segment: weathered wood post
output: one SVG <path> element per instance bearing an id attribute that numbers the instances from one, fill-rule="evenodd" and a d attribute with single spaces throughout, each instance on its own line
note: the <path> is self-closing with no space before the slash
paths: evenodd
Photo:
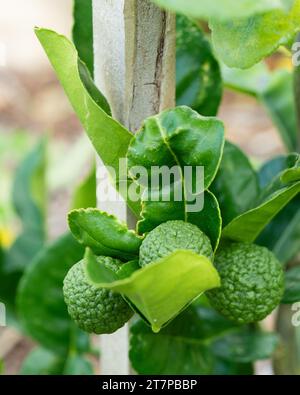
<path id="1" fill-rule="evenodd" d="M 95 81 L 108 100 L 112 109 L 113 117 L 117 119 L 133 132 L 137 131 L 145 118 L 167 108 L 173 107 L 175 103 L 175 17 L 159 9 L 148 0 L 93 0 L 94 49 L 95 61 Z M 101 374 L 130 374 L 130 365 L 128 359 L 128 325 L 114 334 L 101 337 Z M 99 203 L 100 208 L 116 215 L 121 219 L 132 225 L 134 220 L 128 211 L 124 202 Z"/>

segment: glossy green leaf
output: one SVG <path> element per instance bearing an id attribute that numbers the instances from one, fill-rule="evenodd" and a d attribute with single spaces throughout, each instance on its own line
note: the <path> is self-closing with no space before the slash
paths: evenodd
<path id="1" fill-rule="evenodd" d="M 234 20 L 224 21 L 220 21 L 213 18 L 210 22 L 210 27 L 212 31 L 212 37 L 214 46 L 218 56 L 230 67 L 235 67 L 244 69 L 250 67 L 272 53 L 277 50 L 280 45 L 287 44 L 295 35 L 299 29 L 300 15 L 300 0 L 295 0 L 294 4 L 288 14 L 282 10 L 277 10 Z M 232 5 L 232 9 L 236 6 Z"/>
<path id="2" fill-rule="evenodd" d="M 130 231 L 125 224 L 119 222 L 117 218 L 99 210 L 90 208 L 91 209 L 80 209 L 71 211 L 68 216 L 69 226 L 73 234 L 78 241 L 85 246 L 91 248 L 95 254 L 116 257 L 122 260 L 129 260 L 138 256 L 139 249 L 142 239 L 135 234 L 134 231 Z"/>
<path id="3" fill-rule="evenodd" d="M 251 348 L 248 359 L 245 354 L 250 343 L 250 338 L 244 340 L 249 341 L 244 344 L 241 340 L 246 327 L 241 327 L 219 315 L 214 309 L 202 306 L 192 306 L 187 309 L 158 334 L 154 334 L 144 322 L 139 321 L 131 327 L 130 348 L 130 358 L 133 368 L 140 374 L 223 374 L 252 374 L 251 364 L 237 362 L 237 356 L 243 356 L 251 362 L 257 357 L 269 357 L 273 350 L 269 345 L 264 347 L 264 352 L 257 349 L 262 346 L 259 341 L 252 340 L 253 350 Z M 231 347 L 233 336 L 240 340 L 235 344 L 242 346 L 235 349 Z M 223 349 L 228 347 L 228 354 L 223 358 Z M 258 339 L 259 335 L 254 331 L 249 333 Z M 268 335 L 261 334 L 260 340 L 264 338 L 269 340 Z"/>
<path id="4" fill-rule="evenodd" d="M 23 271 L 43 245 L 45 241 L 45 226 L 44 209 L 46 204 L 45 191 L 45 153 L 46 147 L 44 139 L 30 152 L 17 169 L 13 185 L 13 204 L 22 224 L 22 231 L 9 250 L 5 252 L 2 264 L 0 267 L 0 297 L 9 307 L 14 308 L 16 288 Z"/>
<path id="5" fill-rule="evenodd" d="M 270 183 L 265 186 L 262 190 L 259 198 L 250 210 L 233 219 L 223 230 L 223 237 L 233 240 L 247 242 L 253 242 L 271 221 L 300 191 L 299 156 L 296 154 L 289 156 L 288 167 L 272 179 Z M 292 177 L 293 182 L 289 182 Z"/>
<path id="6" fill-rule="evenodd" d="M 261 0 L 257 1 L 249 0 L 238 0 L 240 1 L 232 0 L 191 0 L 187 1 L 183 0 L 151 0 L 160 6 L 168 9 L 172 11 L 188 15 L 188 16 L 199 19 L 209 19 L 211 18 L 223 20 L 232 20 L 233 18 L 246 17 L 256 14 L 271 10 L 289 10 L 294 0 Z"/>
<path id="7" fill-rule="evenodd" d="M 24 375 L 58 375 L 62 374 L 63 369 L 64 365 L 64 359 L 52 352 L 46 349 L 40 347 L 36 347 L 27 355 L 21 366 L 19 374 Z"/>
<path id="8" fill-rule="evenodd" d="M 92 76 L 93 74 L 94 63 L 93 46 L 93 29 L 92 6 L 92 0 L 74 0 L 74 6 L 73 13 L 74 19 L 73 32 L 73 40 L 79 54 L 79 56 L 82 60 L 87 66 Z"/>
<path id="9" fill-rule="evenodd" d="M 56 352 L 64 355 L 67 353 L 71 340 L 73 341 L 73 324 L 68 314 L 66 305 L 64 301 L 62 287 L 64 278 L 71 266 L 82 259 L 84 252 L 84 248 L 75 240 L 71 234 L 67 233 L 42 250 L 30 264 L 20 283 L 17 298 L 18 311 L 21 322 L 26 332 L 44 347 Z"/>
<path id="10" fill-rule="evenodd" d="M 116 176 L 117 187 L 120 174 L 119 173 L 119 158 L 125 158 L 128 146 L 132 137 L 131 133 L 109 115 L 109 107 L 106 100 L 93 83 L 86 66 L 80 61 L 75 46 L 65 37 L 60 35 L 53 31 L 45 29 L 36 29 L 36 34 L 42 45 L 75 111 L 97 152 L 105 165 L 113 168 Z M 135 214 L 139 215 L 139 203 L 128 202 Z"/>
<path id="11" fill-rule="evenodd" d="M 72 198 L 71 209 L 87 208 L 96 207 L 97 203 L 96 190 L 96 167 L 94 163 L 89 173 L 86 177 L 77 187 L 74 193 Z"/>
<path id="12" fill-rule="evenodd" d="M 259 188 L 257 175 L 246 155 L 235 145 L 227 141 L 225 146 L 221 163 L 219 170 L 212 186 L 212 190 L 217 198 L 221 209 L 223 222 L 225 226 L 234 218 L 251 207 L 259 194 Z"/>
<path id="13" fill-rule="evenodd" d="M 298 195 L 282 210 L 278 213 L 275 217 L 259 236 L 256 242 L 261 245 L 265 246 L 274 252 L 277 257 L 282 263 L 286 263 L 295 257 L 300 250 L 300 196 Z M 293 163 L 297 157 L 297 154 L 291 154 L 286 156 L 281 156 L 274 158 L 263 165 L 259 172 L 259 176 L 261 187 L 265 187 L 279 173 L 283 171 Z"/>
<path id="14" fill-rule="evenodd" d="M 209 187 L 215 176 L 219 165 L 224 143 L 224 124 L 216 118 L 212 117 L 203 117 L 188 107 L 182 106 L 171 110 L 167 110 L 155 116 L 146 119 L 140 131 L 134 136 L 128 150 L 128 165 L 129 171 L 134 166 L 144 166 L 149 173 L 152 166 L 163 166 L 167 165 L 170 169 L 173 166 L 202 166 L 205 168 L 204 181 L 205 190 Z"/>
<path id="15" fill-rule="evenodd" d="M 186 105 L 192 108 L 201 114 L 207 116 L 212 116 L 216 115 L 222 98 L 223 86 L 219 65 L 214 56 L 209 42 L 199 27 L 187 18 L 182 16 L 178 16 L 176 29 L 177 35 L 176 44 L 176 99 L 177 105 Z"/>
<path id="16" fill-rule="evenodd" d="M 300 267 L 296 266 L 286 272 L 285 277 L 285 290 L 284 295 L 282 301 L 282 303 L 287 304 L 291 304 L 296 302 L 300 302 Z"/>
<path id="17" fill-rule="evenodd" d="M 223 124 L 215 118 L 204 118 L 190 108 L 182 106 L 175 109 L 166 111 L 156 116 L 148 118 L 141 129 L 133 139 L 127 154 L 129 171 L 136 166 L 143 166 L 147 171 L 148 180 L 152 180 L 159 175 L 166 169 L 171 173 L 175 167 L 174 177 L 162 177 L 157 185 L 144 185 L 147 187 L 142 198 L 142 210 L 141 215 L 142 219 L 138 224 L 139 233 L 148 232 L 163 222 L 174 219 L 180 219 L 195 224 L 209 236 L 214 247 L 218 244 L 221 225 L 221 218 L 218 204 L 214 196 L 208 190 L 203 196 L 203 188 L 207 189 L 213 180 L 219 166 L 224 144 L 224 131 Z M 202 167 L 204 168 L 204 175 L 196 172 Z M 137 178 L 136 183 L 143 184 L 143 180 Z M 187 169 L 192 171 L 187 176 Z M 199 184 L 202 178 L 204 185 Z M 204 196 L 204 207 L 202 204 Z"/>
<path id="18" fill-rule="evenodd" d="M 130 276 L 122 280 L 112 281 L 106 282 L 107 275 L 103 276 L 103 272 L 99 264 L 97 269 L 97 263 L 96 258 L 88 254 L 85 259 L 87 276 L 92 283 L 97 286 L 103 288 L 107 288 L 120 293 L 130 300 L 131 303 L 151 325 L 153 331 L 158 332 L 165 324 L 171 320 L 183 309 L 202 293 L 207 290 L 220 286 L 220 279 L 218 274 L 212 263 L 205 257 L 196 254 L 190 251 L 179 250 L 164 258 L 136 271 Z"/>

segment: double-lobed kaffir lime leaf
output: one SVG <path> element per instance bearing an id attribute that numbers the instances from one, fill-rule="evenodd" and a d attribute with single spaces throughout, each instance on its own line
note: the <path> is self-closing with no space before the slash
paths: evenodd
<path id="1" fill-rule="evenodd" d="M 224 143 L 224 127 L 222 122 L 213 117 L 203 117 L 188 107 L 182 106 L 174 109 L 165 111 L 155 116 L 146 119 L 141 129 L 132 140 L 127 153 L 129 173 L 133 177 L 133 169 L 138 166 L 143 166 L 147 173 L 147 182 L 145 183 L 141 177 L 135 179 L 136 183 L 145 188 L 142 198 L 142 210 L 141 215 L 142 219 L 138 224 L 138 232 L 143 233 L 148 232 L 163 222 L 176 219 L 190 222 L 196 225 L 209 236 L 214 248 L 218 245 L 221 227 L 221 217 L 217 201 L 211 192 L 207 191 L 217 172 L 222 155 Z M 163 177 L 159 179 L 164 170 L 168 170 L 171 174 L 168 179 Z M 157 185 L 153 185 L 152 181 L 155 177 L 160 180 Z M 175 167 L 175 177 L 171 172 Z M 204 174 L 196 171 L 204 169 Z M 151 184 L 146 184 L 151 179 Z"/>

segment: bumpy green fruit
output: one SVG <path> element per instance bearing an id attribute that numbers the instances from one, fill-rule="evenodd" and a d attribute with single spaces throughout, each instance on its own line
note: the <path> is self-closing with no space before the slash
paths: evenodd
<path id="1" fill-rule="evenodd" d="M 242 324 L 260 321 L 273 311 L 280 302 L 283 294 L 284 286 L 284 275 L 281 265 L 274 255 L 268 249 L 253 244 L 243 243 L 233 243 L 219 250 L 215 257 L 215 265 L 221 278 L 221 287 L 207 292 L 207 295 L 213 307 L 228 318 Z"/>
<path id="2" fill-rule="evenodd" d="M 212 247 L 209 238 L 196 226 L 190 223 L 178 220 L 164 222 L 149 233 L 144 240 L 140 248 L 140 265 L 143 266 L 156 261 L 161 258 L 166 256 L 178 249 L 191 250 L 200 255 L 203 255 L 212 259 L 213 255 Z"/>
<path id="3" fill-rule="evenodd" d="M 84 270 L 84 262 L 80 261 L 71 268 L 64 280 L 64 284 L 63 289 L 65 301 L 67 305 L 69 314 L 79 327 L 85 331 L 90 333 L 101 334 L 109 334 L 114 332 L 123 326 L 133 315 L 133 311 L 125 301 L 122 296 L 109 290 L 95 287 L 87 282 L 86 276 Z M 98 257 L 99 263 L 107 266 L 112 270 L 117 271 L 121 262 L 115 259 L 107 257 Z"/>

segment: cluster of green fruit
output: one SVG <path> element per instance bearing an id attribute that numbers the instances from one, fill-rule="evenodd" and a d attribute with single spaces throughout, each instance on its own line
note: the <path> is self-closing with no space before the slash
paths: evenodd
<path id="1" fill-rule="evenodd" d="M 221 287 L 210 290 L 206 294 L 213 307 L 227 318 L 242 324 L 260 321 L 273 311 L 280 302 L 284 288 L 284 275 L 281 265 L 274 255 L 266 248 L 247 243 L 228 243 L 221 246 L 215 255 L 214 253 L 209 238 L 195 225 L 181 221 L 169 221 L 160 225 L 146 235 L 140 248 L 139 262 L 141 267 L 153 263 L 177 250 L 189 250 L 212 259 L 221 279 Z M 82 261 L 72 267 L 65 279 L 63 290 L 69 313 L 79 327 L 88 332 L 97 334 L 112 333 L 124 325 L 133 316 L 133 311 L 121 295 L 106 289 L 98 288 L 93 285 L 89 284 L 84 268 L 84 262 Z M 99 263 L 117 272 L 122 264 L 119 260 L 108 257 L 98 257 Z"/>

